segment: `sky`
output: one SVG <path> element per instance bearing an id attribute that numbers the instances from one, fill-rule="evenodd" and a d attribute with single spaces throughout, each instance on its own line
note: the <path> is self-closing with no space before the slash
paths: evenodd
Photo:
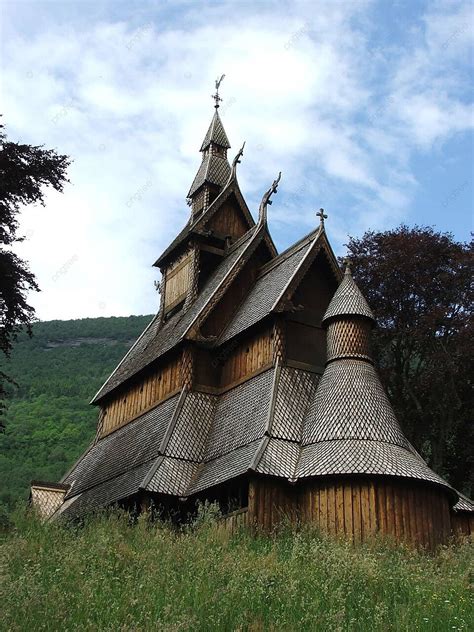
<path id="1" fill-rule="evenodd" d="M 463 241 L 469 239 L 473 214 L 473 3 L 466 1 L 318 1 L 133 1 L 3 0 L 1 6 L 0 93 L 3 118 L 9 140 L 54 148 L 73 159 L 64 193 L 46 192 L 46 206 L 25 207 L 21 217 L 21 232 L 28 239 L 14 247 L 18 254 L 28 260 L 42 291 L 29 297 L 41 320 L 154 313 L 160 300 L 154 286 L 160 272 L 151 265 L 188 220 L 187 192 L 200 163 L 199 148 L 212 118 L 214 81 L 223 73 L 221 116 L 231 144 L 230 160 L 246 140 L 244 156 L 238 172 L 240 187 L 255 218 L 261 196 L 281 170 L 280 188 L 269 211 L 269 228 L 280 252 L 317 226 L 316 211 L 323 206 L 327 214 L 326 229 L 334 251 L 342 255 L 349 236 L 361 236 L 366 230 L 389 230 L 401 225 L 430 225 Z"/>

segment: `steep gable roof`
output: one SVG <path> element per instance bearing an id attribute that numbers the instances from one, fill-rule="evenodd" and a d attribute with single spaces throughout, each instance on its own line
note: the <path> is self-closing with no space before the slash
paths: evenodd
<path id="1" fill-rule="evenodd" d="M 310 233 L 298 242 L 265 265 L 261 270 L 258 278 L 252 289 L 237 310 L 233 318 L 220 336 L 219 343 L 223 344 L 269 315 L 272 311 L 278 311 L 283 308 L 284 298 L 296 289 L 302 277 L 316 257 L 321 247 L 325 247 L 329 257 L 333 259 L 334 274 L 339 275 L 339 269 L 333 253 L 327 243 L 324 230 L 319 228 Z"/>
<path id="2" fill-rule="evenodd" d="M 153 320 L 138 340 L 94 397 L 91 403 L 96 403 L 125 381 L 140 371 L 176 346 L 197 323 L 202 319 L 203 315 L 208 313 L 217 299 L 218 294 L 223 292 L 258 244 L 264 239 L 265 231 L 258 226 L 249 231 L 239 240 L 235 243 L 226 256 L 220 263 L 194 301 L 186 311 L 180 311 L 161 326 L 158 314 Z"/>

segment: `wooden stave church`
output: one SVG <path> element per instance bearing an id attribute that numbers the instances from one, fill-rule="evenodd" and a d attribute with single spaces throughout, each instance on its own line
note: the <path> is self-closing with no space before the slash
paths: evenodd
<path id="1" fill-rule="evenodd" d="M 97 433 L 92 444 L 59 483 L 32 481 L 30 500 L 43 518 L 79 519 L 91 510 L 114 504 L 130 509 L 157 508 L 179 520 L 193 514 L 198 500 L 218 502 L 229 526 L 245 524 L 271 530 L 282 518 L 313 523 L 321 529 L 359 542 L 378 532 L 418 545 L 433 547 L 455 534 L 471 534 L 474 526 L 474 504 L 431 471 L 404 436 L 378 378 L 370 353 L 370 331 L 376 320 L 347 268 L 343 276 L 327 238 L 322 209 L 318 228 L 279 255 L 268 230 L 267 208 L 278 187 L 279 177 L 263 197 L 255 223 L 236 180 L 243 147 L 230 165 L 226 157 L 230 145 L 220 117 L 216 98 L 215 112 L 201 147 L 202 161 L 187 197 L 192 211 L 185 227 L 154 264 L 162 271 L 160 310 L 91 401 L 100 408 Z"/>

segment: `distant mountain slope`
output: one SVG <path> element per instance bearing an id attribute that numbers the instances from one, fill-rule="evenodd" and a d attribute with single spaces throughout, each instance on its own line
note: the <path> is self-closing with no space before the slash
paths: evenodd
<path id="1" fill-rule="evenodd" d="M 8 409 L 5 420 L 6 430 L 0 437 L 0 507 L 9 510 L 19 498 L 26 498 L 31 479 L 58 480 L 94 437 L 98 409 L 88 403 L 116 365 L 150 320 L 152 316 L 130 316 L 35 323 L 33 339 L 23 335 L 15 347 L 11 362 L 2 361 L 1 367 L 17 381 L 18 387 L 8 387 Z"/>

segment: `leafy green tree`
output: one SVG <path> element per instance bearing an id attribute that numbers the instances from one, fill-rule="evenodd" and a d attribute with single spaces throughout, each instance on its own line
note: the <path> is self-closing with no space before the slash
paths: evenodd
<path id="1" fill-rule="evenodd" d="M 474 433 L 471 416 L 474 402 L 472 384 L 474 349 L 473 304 L 473 243 L 459 243 L 448 233 L 439 233 L 428 227 L 402 227 L 384 232 L 367 232 L 360 238 L 351 237 L 347 246 L 354 277 L 375 313 L 379 325 L 374 334 L 374 350 L 379 363 L 382 377 L 393 405 L 406 434 L 435 470 L 446 476 L 452 484 L 472 494 L 474 479 Z"/>
<path id="2" fill-rule="evenodd" d="M 58 154 L 53 150 L 44 149 L 43 146 L 34 146 L 8 141 L 3 126 L 0 126 L 0 176 L 1 180 L 0 195 L 0 351 L 8 357 L 19 332 L 24 327 L 31 334 L 31 324 L 34 318 L 34 309 L 28 302 L 28 291 L 40 291 L 35 279 L 27 263 L 16 255 L 11 249 L 12 244 L 25 240 L 23 236 L 18 235 L 19 223 L 18 219 L 22 206 L 37 203 L 44 205 L 45 187 L 49 186 L 61 192 L 67 179 L 65 174 L 70 163 L 68 156 Z M 0 428 L 2 427 L 1 416 L 4 409 L 5 383 L 11 380 L 6 373 L 0 371 Z"/>

